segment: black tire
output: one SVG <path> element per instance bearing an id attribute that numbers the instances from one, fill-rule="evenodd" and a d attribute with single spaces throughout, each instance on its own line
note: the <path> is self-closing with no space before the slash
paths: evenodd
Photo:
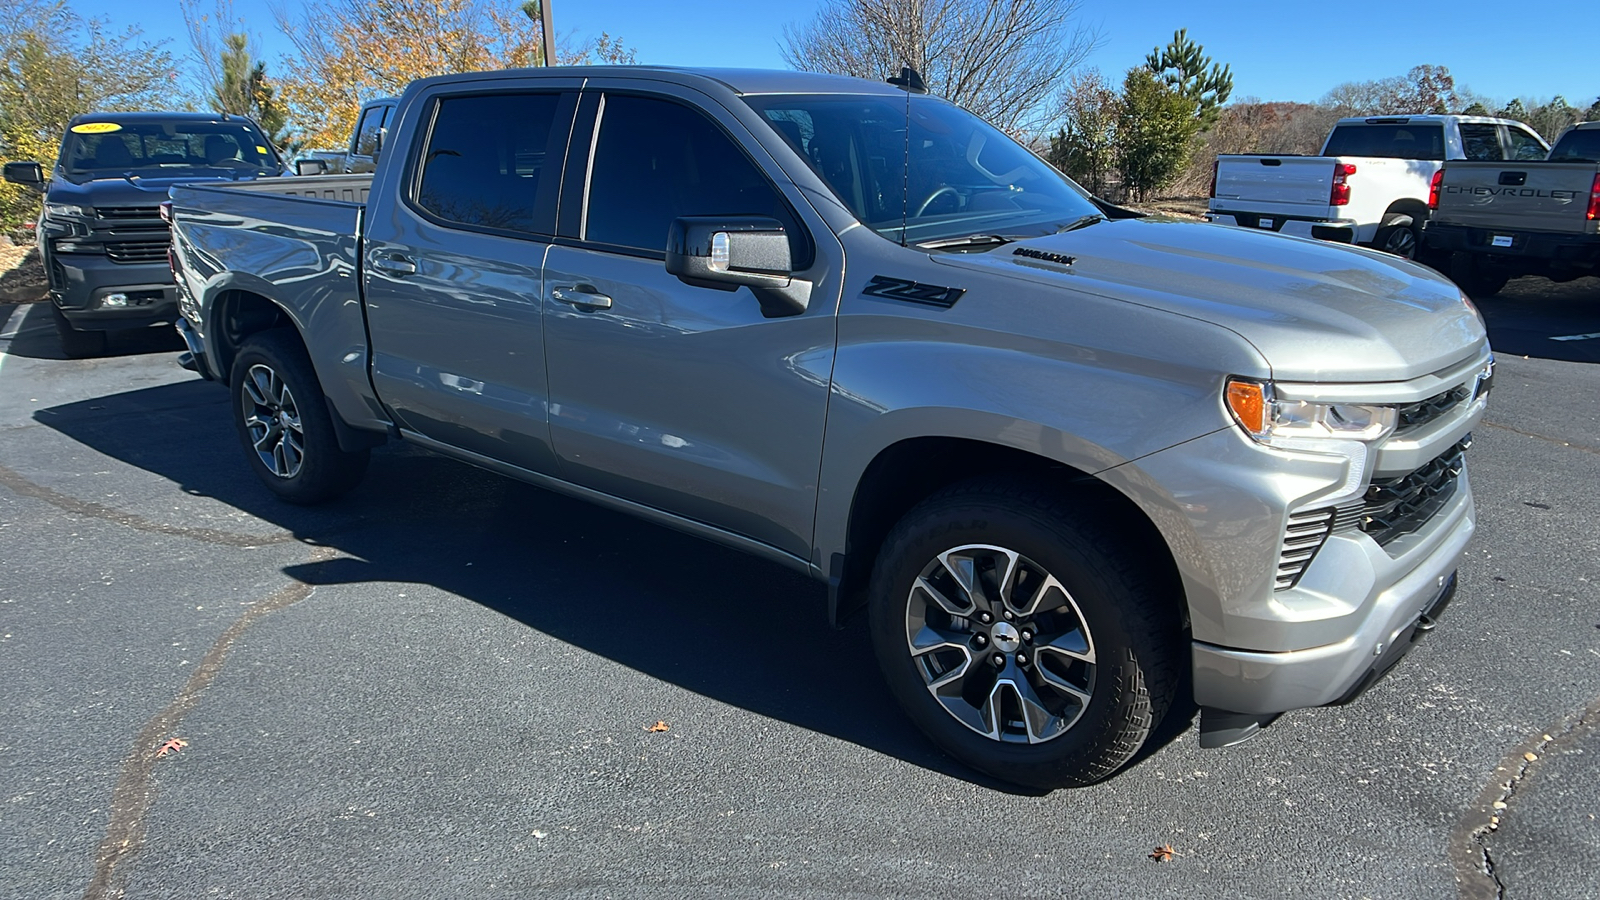
<path id="1" fill-rule="evenodd" d="M 303 345 L 291 329 L 274 329 L 248 337 L 235 358 L 229 380 L 232 409 L 237 430 L 251 467 L 271 491 L 292 504 L 309 505 L 325 502 L 347 492 L 361 481 L 369 461 L 368 450 L 349 452 L 340 449 L 325 397 Z"/>
<path id="2" fill-rule="evenodd" d="M 1397 224 L 1386 225 L 1380 228 L 1375 235 L 1372 246 L 1378 250 L 1408 259 L 1417 259 L 1423 254 L 1422 235 L 1422 226 L 1408 218 Z"/>
<path id="3" fill-rule="evenodd" d="M 69 358 L 80 359 L 100 356 L 105 354 L 108 344 L 106 331 L 80 330 L 74 328 L 59 308 L 52 301 L 50 305 L 52 317 L 60 342 L 63 353 Z"/>
<path id="4" fill-rule="evenodd" d="M 1455 252 L 1451 258 L 1448 275 L 1469 297 L 1476 298 L 1493 296 L 1503 290 L 1510 279 L 1509 274 L 1469 253 Z"/>
<path id="5" fill-rule="evenodd" d="M 1175 702 L 1184 664 L 1180 599 L 1159 569 L 1113 534 L 1082 524 L 1081 513 L 1062 492 L 1011 479 L 987 478 L 966 482 L 935 494 L 910 511 L 887 536 L 873 572 L 869 610 L 870 629 L 878 660 L 892 693 L 915 724 L 944 751 L 973 768 L 1006 781 L 1040 789 L 1088 785 L 1108 777 L 1135 756 Z M 919 585 L 926 572 L 929 583 L 955 570 L 939 567 L 942 554 L 970 545 L 988 545 L 1019 553 L 1018 572 L 1034 567 L 1055 578 L 1067 600 L 1052 612 L 1012 618 L 1018 640 L 973 616 L 963 620 L 944 612 Z M 1025 714 L 1007 721 L 1005 697 L 1015 697 L 1010 711 L 1022 710 L 1021 692 L 1006 693 L 998 705 L 993 698 L 1004 689 L 985 686 L 1021 676 L 1031 680 L 1034 700 L 1051 699 L 1052 687 L 1041 678 L 1046 667 L 1063 680 L 1062 662 L 1078 667 L 1089 699 L 1083 703 L 1056 689 L 1049 724 L 1059 726 L 1053 734 L 1037 733 Z M 1080 622 L 1093 663 L 1077 663 L 1044 651 L 1051 614 Z M 910 646 L 922 623 L 936 624 L 938 635 L 962 638 L 966 651 L 943 642 L 938 650 L 915 658 Z M 968 650 L 978 657 L 930 675 L 940 653 L 956 659 Z M 963 684 L 944 699 L 935 698 L 934 687 L 953 671 Z M 1006 655 L 1001 637 L 1018 649 L 1003 667 L 979 671 Z M 970 692 L 985 699 L 974 717 L 961 707 Z M 1007 723 L 984 734 L 968 721 Z M 1026 643 L 1030 626 L 1036 630 L 1035 644 Z M 1035 659 L 1020 658 L 1032 646 Z M 985 715 L 991 704 L 1003 714 Z"/>

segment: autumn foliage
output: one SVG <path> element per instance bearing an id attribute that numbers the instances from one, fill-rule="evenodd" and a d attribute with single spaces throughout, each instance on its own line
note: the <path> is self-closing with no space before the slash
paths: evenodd
<path id="1" fill-rule="evenodd" d="M 509 0 L 331 0 L 307 6 L 297 20 L 280 8 L 277 25 L 290 40 L 296 51 L 283 65 L 276 80 L 282 97 L 293 111 L 291 126 L 305 147 L 339 148 L 349 139 L 361 104 L 376 97 L 397 94 L 413 79 L 448 73 L 542 65 L 542 27 L 534 4 L 517 5 Z M 558 47 L 557 60 L 563 64 L 587 61 L 632 62 L 632 52 L 604 33 L 600 38 L 578 48 Z"/>

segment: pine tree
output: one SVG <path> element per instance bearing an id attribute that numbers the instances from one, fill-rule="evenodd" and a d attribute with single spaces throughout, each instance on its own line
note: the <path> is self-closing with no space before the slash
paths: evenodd
<path id="1" fill-rule="evenodd" d="M 1203 47 L 1187 37 L 1186 29 L 1180 29 L 1175 32 L 1172 42 L 1164 48 L 1156 48 L 1147 56 L 1146 67 L 1165 84 L 1194 105 L 1195 113 L 1201 124 L 1201 131 L 1208 130 L 1216 121 L 1220 113 L 1220 107 L 1230 96 L 1233 84 L 1230 66 L 1215 64 L 1210 56 L 1204 54 Z"/>

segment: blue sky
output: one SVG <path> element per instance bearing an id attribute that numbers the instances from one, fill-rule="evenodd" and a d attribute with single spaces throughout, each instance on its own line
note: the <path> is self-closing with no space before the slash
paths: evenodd
<path id="1" fill-rule="evenodd" d="M 1233 65 L 1236 98 L 1314 101 L 1340 82 L 1388 77 L 1425 63 L 1449 66 L 1459 85 L 1501 101 L 1519 96 L 1546 99 L 1560 93 L 1582 109 L 1600 95 L 1600 72 L 1587 45 L 1600 30 L 1600 2 L 1508 6 L 1503 0 L 1457 0 L 1451 4 L 1386 2 L 1313 3 L 1301 0 L 1195 2 L 1191 0 L 1081 0 L 1083 19 L 1100 30 L 1104 41 L 1088 62 L 1112 77 L 1139 63 L 1150 49 L 1169 40 L 1174 29 L 1185 26 L 1216 60 Z M 810 19 L 818 1 L 676 3 L 659 0 L 551 0 L 558 32 L 586 38 L 607 30 L 638 50 L 639 62 L 678 65 L 782 67 L 779 44 L 785 25 Z M 177 0 L 147 0 L 133 5 L 120 0 L 68 0 L 82 14 L 107 17 L 116 25 L 139 24 L 149 37 L 168 38 L 177 54 L 189 49 Z M 260 39 L 269 65 L 288 47 L 262 0 L 237 0 L 235 7 Z M 1513 28 L 1507 21 L 1509 8 L 1535 11 Z M 292 10 L 305 0 L 284 0 Z"/>

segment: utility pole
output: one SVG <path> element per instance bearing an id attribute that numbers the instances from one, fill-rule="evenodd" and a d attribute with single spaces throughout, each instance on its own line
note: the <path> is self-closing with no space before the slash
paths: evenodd
<path id="1" fill-rule="evenodd" d="M 542 43 L 543 65 L 547 67 L 554 65 L 555 51 L 554 31 L 553 29 L 552 0 L 540 0 L 540 4 L 542 27 Z"/>

